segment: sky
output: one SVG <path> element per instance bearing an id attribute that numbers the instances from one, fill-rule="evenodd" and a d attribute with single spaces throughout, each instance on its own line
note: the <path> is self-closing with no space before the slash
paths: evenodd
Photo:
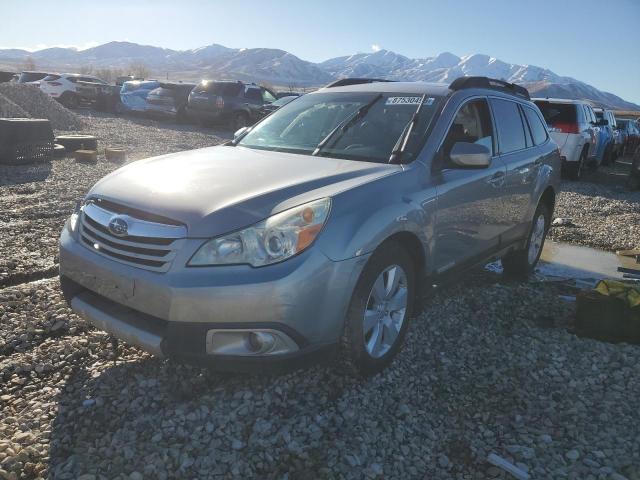
<path id="1" fill-rule="evenodd" d="M 564 76 L 570 76 L 640 105 L 640 0 L 451 0 L 382 1 L 378 0 L 338 0 L 306 1 L 262 0 L 223 1 L 215 0 L 0 0 L 0 48 L 24 48 L 32 50 L 55 46 L 75 46 L 82 49 L 115 40 L 123 40 L 175 49 L 190 49 L 214 43 L 237 48 L 266 47 L 286 50 L 305 60 L 316 62 L 339 56 L 383 48 L 414 58 L 425 58 L 447 51 L 459 55 L 483 53 L 510 63 L 538 65 Z"/>

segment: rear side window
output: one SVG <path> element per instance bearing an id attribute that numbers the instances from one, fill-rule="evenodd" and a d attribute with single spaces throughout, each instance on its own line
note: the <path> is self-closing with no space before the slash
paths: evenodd
<path id="1" fill-rule="evenodd" d="M 523 107 L 523 109 L 533 137 L 534 145 L 539 145 L 543 143 L 547 140 L 547 130 L 539 116 L 532 108 L 527 107 Z"/>
<path id="2" fill-rule="evenodd" d="M 498 99 L 491 99 L 492 106 L 498 134 L 499 152 L 504 154 L 523 149 L 527 146 L 524 127 L 517 103 L 506 100 Z"/>
<path id="3" fill-rule="evenodd" d="M 263 100 L 262 93 L 259 89 L 255 88 L 249 88 L 245 93 L 245 98 L 253 101 L 261 103 Z"/>

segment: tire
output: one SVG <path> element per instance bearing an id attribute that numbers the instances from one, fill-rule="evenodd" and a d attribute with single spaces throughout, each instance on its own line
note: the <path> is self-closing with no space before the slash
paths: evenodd
<path id="1" fill-rule="evenodd" d="M 540 203 L 534 215 L 530 230 L 529 232 L 525 249 L 511 252 L 502 258 L 502 264 L 505 274 L 516 277 L 525 277 L 529 275 L 533 272 L 542 252 L 547 233 L 550 225 L 551 215 L 546 205 Z"/>
<path id="2" fill-rule="evenodd" d="M 602 163 L 600 163 L 604 166 L 611 164 L 614 159 L 613 150 L 613 146 L 610 142 L 605 149 L 603 156 Z"/>
<path id="3" fill-rule="evenodd" d="M 234 133 L 241 128 L 248 126 L 250 125 L 249 117 L 246 112 L 236 112 L 233 116 L 231 124 Z"/>
<path id="4" fill-rule="evenodd" d="M 583 175 L 587 158 L 587 149 L 583 149 L 579 158 L 578 162 L 571 162 L 567 164 L 566 168 L 567 174 L 567 178 L 577 181 L 581 179 Z"/>
<path id="5" fill-rule="evenodd" d="M 74 109 L 78 108 L 79 104 L 79 97 L 75 93 L 71 92 L 65 92 L 60 96 L 60 101 L 66 108 Z"/>
<path id="6" fill-rule="evenodd" d="M 362 272 L 352 295 L 346 318 L 341 344 L 339 360 L 341 370 L 356 376 L 369 376 L 379 372 L 388 366 L 401 348 L 413 310 L 416 291 L 416 272 L 411 258 L 407 251 L 398 243 L 390 241 L 382 245 L 375 251 Z M 369 320 L 365 324 L 365 316 Z"/>
<path id="7" fill-rule="evenodd" d="M 72 152 L 83 149 L 90 150 L 97 150 L 97 139 L 95 136 L 87 135 L 62 135 L 55 138 L 55 143 L 63 145 L 67 150 L 67 151 Z"/>

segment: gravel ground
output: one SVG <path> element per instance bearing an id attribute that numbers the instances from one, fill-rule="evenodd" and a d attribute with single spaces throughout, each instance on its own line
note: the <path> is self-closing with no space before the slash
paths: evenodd
<path id="1" fill-rule="evenodd" d="M 587 177 L 586 181 L 576 182 L 564 182 L 557 203 L 554 216 L 570 219 L 571 223 L 565 226 L 551 228 L 550 235 L 553 240 L 583 245 L 610 251 L 635 248 L 640 248 L 640 191 L 630 191 L 625 184 L 625 177 L 614 174 L 614 168 L 603 167 L 598 173 Z M 622 171 L 619 166 L 616 172 Z"/>
<path id="2" fill-rule="evenodd" d="M 57 240 L 64 222 L 72 211 L 77 200 L 81 199 L 95 182 L 121 165 L 106 161 L 101 153 L 97 165 L 80 164 L 68 157 L 48 163 L 23 166 L 0 165 L 0 253 L 0 287 L 22 283 L 26 281 L 55 275 L 57 262 Z M 96 114 L 83 114 L 85 128 L 82 133 L 97 135 L 101 152 L 107 146 L 126 146 L 129 161 L 161 154 L 215 145 L 231 137 L 229 132 L 204 129 L 185 125 L 173 125 L 145 119 L 128 119 Z M 56 134 L 71 133 L 57 130 Z"/>
<path id="3" fill-rule="evenodd" d="M 574 305 L 561 299 L 569 286 L 533 279 L 527 283 L 512 283 L 491 272 L 477 271 L 431 297 L 410 328 L 404 349 L 389 369 L 370 380 L 357 380 L 343 375 L 332 363 L 278 376 L 224 375 L 153 358 L 133 347 L 122 346 L 120 359 L 114 364 L 107 336 L 79 320 L 62 301 L 56 274 L 57 235 L 74 204 L 100 177 L 118 167 L 101 156 L 97 165 L 76 164 L 68 159 L 27 167 L 0 166 L 0 324 L 0 479 L 115 479 L 213 478 L 306 479 L 340 478 L 465 479 L 512 478 L 486 461 L 489 452 L 497 454 L 530 473 L 532 479 L 583 479 L 640 480 L 640 413 L 635 402 L 640 395 L 640 347 L 615 345 L 577 337 L 571 333 Z M 556 216 L 571 218 L 575 226 L 553 228 L 552 238 L 609 249 L 637 246 L 638 195 L 594 176 L 581 183 L 566 183 L 559 197 Z M 214 145 L 230 137 L 229 132 L 83 113 L 84 132 L 97 135 L 102 146 L 127 146 L 129 161 L 168 152 Z"/>
<path id="4" fill-rule="evenodd" d="M 55 278 L 0 291 L 1 338 L 6 340 L 0 360 L 0 478 L 215 478 L 398 478 L 461 479 L 508 478 L 485 460 L 491 451 L 527 470 L 535 479 L 640 479 L 639 413 L 635 400 L 640 394 L 640 348 L 581 339 L 567 332 L 572 306 L 558 298 L 558 284 L 501 283 L 501 277 L 487 273 L 436 295 L 410 327 L 405 348 L 388 371 L 364 382 L 343 376 L 331 364 L 278 376 L 222 375 L 153 358 L 131 347 L 125 348 L 118 364 L 113 365 L 106 336 L 84 325 L 63 305 Z"/>

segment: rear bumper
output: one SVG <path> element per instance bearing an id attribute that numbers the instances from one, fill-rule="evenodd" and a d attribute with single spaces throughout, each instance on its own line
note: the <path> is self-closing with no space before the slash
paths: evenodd
<path id="1" fill-rule="evenodd" d="M 187 106 L 186 109 L 187 116 L 194 119 L 199 120 L 216 121 L 220 121 L 226 118 L 223 111 L 217 110 L 208 110 L 196 109 L 192 107 Z"/>

